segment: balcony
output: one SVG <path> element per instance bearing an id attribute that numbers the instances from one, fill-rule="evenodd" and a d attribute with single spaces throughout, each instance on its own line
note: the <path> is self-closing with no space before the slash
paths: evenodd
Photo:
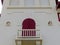
<path id="1" fill-rule="evenodd" d="M 24 29 L 22 30 L 18 30 L 17 35 L 18 38 L 40 38 L 40 30 L 30 29 Z"/>

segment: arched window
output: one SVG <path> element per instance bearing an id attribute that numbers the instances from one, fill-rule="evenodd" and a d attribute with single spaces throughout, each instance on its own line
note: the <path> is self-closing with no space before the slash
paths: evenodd
<path id="1" fill-rule="evenodd" d="M 36 26 L 36 24 L 34 20 L 30 18 L 28 18 L 24 20 L 22 24 L 22 28 L 23 32 L 22 30 L 22 36 L 36 36 L 36 30 L 35 32 Z"/>

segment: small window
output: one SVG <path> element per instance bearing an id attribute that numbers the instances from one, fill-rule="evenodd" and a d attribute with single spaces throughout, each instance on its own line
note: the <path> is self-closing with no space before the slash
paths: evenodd
<path id="1" fill-rule="evenodd" d="M 40 0 L 40 5 L 43 6 L 49 6 L 49 2 L 50 4 L 49 0 Z"/>
<path id="2" fill-rule="evenodd" d="M 24 6 L 33 6 L 34 4 L 34 0 L 24 0 Z"/>
<path id="3" fill-rule="evenodd" d="M 13 5 L 11 6 L 15 5 L 19 5 L 20 1 L 19 3 L 19 0 L 10 0 L 10 5 Z"/>

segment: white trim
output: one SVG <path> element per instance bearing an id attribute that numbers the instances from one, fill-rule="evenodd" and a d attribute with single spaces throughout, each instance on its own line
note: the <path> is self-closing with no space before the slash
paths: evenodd
<path id="1" fill-rule="evenodd" d="M 16 38 L 16 40 L 42 40 L 42 38 Z"/>
<path id="2" fill-rule="evenodd" d="M 36 45 L 40 45 L 40 41 L 36 41 Z"/>
<path id="3" fill-rule="evenodd" d="M 7 9 L 52 9 L 52 7 L 48 6 L 44 7 L 46 6 L 36 7 L 38 6 L 34 7 L 25 7 L 13 6 L 8 6 Z"/>
<path id="4" fill-rule="evenodd" d="M 21 41 L 19 41 L 18 40 L 17 45 L 21 45 Z"/>

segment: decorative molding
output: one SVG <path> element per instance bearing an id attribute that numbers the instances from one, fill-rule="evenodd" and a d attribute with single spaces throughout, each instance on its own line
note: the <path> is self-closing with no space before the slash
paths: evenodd
<path id="1" fill-rule="evenodd" d="M 10 20 L 9 22 L 8 20 L 6 23 L 6 26 L 10 26 L 11 24 Z"/>
<path id="2" fill-rule="evenodd" d="M 51 12 L 40 11 L 42 12 L 38 11 L 40 12 L 33 12 L 36 13 L 44 13 L 51 14 Z"/>
<path id="3" fill-rule="evenodd" d="M 47 7 L 43 6 L 45 7 L 12 7 L 14 6 L 10 7 L 10 6 L 6 8 L 8 9 L 51 9 L 53 8 L 49 6 Z"/>
<path id="4" fill-rule="evenodd" d="M 6 14 L 10 14 L 21 13 L 25 13 L 23 12 L 9 12 Z"/>
<path id="5" fill-rule="evenodd" d="M 48 24 L 48 26 L 52 26 L 52 21 L 49 21 Z"/>

